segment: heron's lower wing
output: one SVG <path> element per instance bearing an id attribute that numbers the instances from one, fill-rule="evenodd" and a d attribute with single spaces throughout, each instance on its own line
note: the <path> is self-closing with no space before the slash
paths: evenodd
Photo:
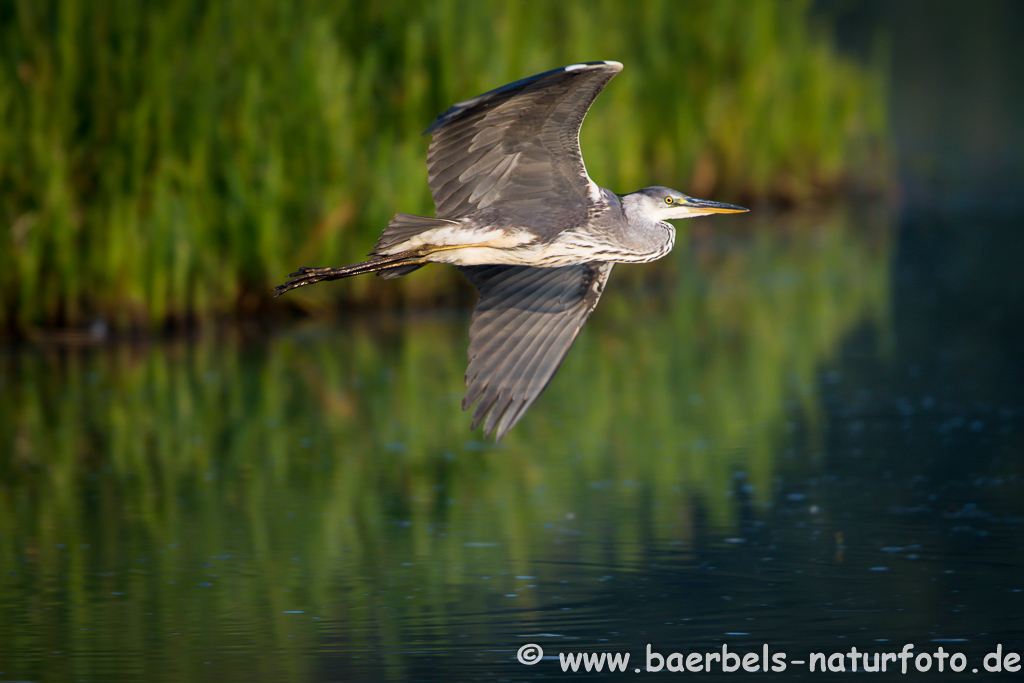
<path id="1" fill-rule="evenodd" d="M 459 268 L 481 294 L 474 313 L 470 330 L 469 363 L 466 375 L 467 391 L 463 401 L 463 410 L 479 401 L 473 415 L 473 429 L 483 421 L 486 435 L 497 429 L 495 435 L 498 440 L 514 426 L 545 388 L 565 357 L 581 328 L 595 307 L 602 293 L 613 264 L 605 261 L 552 268 L 500 265 L 464 266 Z"/>

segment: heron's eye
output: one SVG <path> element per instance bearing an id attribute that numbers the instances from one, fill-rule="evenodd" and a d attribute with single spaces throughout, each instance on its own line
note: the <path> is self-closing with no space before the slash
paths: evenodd
<path id="1" fill-rule="evenodd" d="M 664 200 L 666 204 L 673 204 L 675 199 L 671 196 L 667 196 Z"/>

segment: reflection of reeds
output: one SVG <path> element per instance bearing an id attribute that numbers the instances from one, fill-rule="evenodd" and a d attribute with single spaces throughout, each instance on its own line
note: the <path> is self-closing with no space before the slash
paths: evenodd
<path id="1" fill-rule="evenodd" d="M 616 2 L 569 4 L 554 0 L 498 4 L 468 1 L 363 3 L 349 1 L 212 3 L 184 0 L 158 3 L 25 0 L 0 17 L 0 109 L 0 223 L 0 325 L 0 329 L 55 324 L 82 325 L 100 316 L 115 326 L 146 325 L 265 305 L 267 290 L 298 265 L 357 261 L 395 210 L 430 213 L 421 130 L 450 103 L 522 76 L 582 59 L 617 58 L 628 67 L 599 101 L 582 134 L 589 169 L 600 184 L 626 191 L 657 182 L 724 199 L 778 196 L 796 199 L 833 190 L 843 182 L 870 173 L 879 185 L 886 182 L 879 157 L 885 131 L 882 63 L 865 69 L 837 56 L 830 40 L 809 28 L 808 2 Z M 449 277 L 436 269 L 379 296 L 436 298 Z M 357 302 L 383 291 L 369 280 L 350 283 L 344 294 Z"/>
<path id="2" fill-rule="evenodd" d="M 387 653 L 388 666 L 399 667 L 408 628 L 440 628 L 448 614 L 489 614 L 493 595 L 479 588 L 479 575 L 493 573 L 499 595 L 520 589 L 519 574 L 554 581 L 567 563 L 590 562 L 636 566 L 643 539 L 690 540 L 698 515 L 716 529 L 736 528 L 738 471 L 755 505 L 770 503 L 773 478 L 781 469 L 813 467 L 806 444 L 794 443 L 787 424 L 800 421 L 813 438 L 818 411 L 817 370 L 855 326 L 887 318 L 891 236 L 881 220 L 874 232 L 840 214 L 814 219 L 773 218 L 742 235 L 734 233 L 677 250 L 678 273 L 659 290 L 634 286 L 626 276 L 611 288 L 545 396 L 500 447 L 476 442 L 458 405 L 465 360 L 465 320 L 430 319 L 313 329 L 245 345 L 230 339 L 54 353 L 39 350 L 0 360 L 0 383 L 8 400 L 0 416 L 0 436 L 13 446 L 0 461 L 0 568 L 0 612 L 0 653 L 66 650 L 98 668 L 106 652 L 136 652 L 146 680 L 262 679 L 306 680 L 305 661 L 288 655 L 322 637 L 310 615 L 374 626 L 331 646 Z M 59 657 L 24 658 L 42 669 L 4 668 L 17 678 L 63 678 Z M 209 647 L 217 647 L 217 668 L 183 669 Z M 53 641 L 15 642 L 23 633 L 44 634 Z M 779 453 L 792 445 L 799 456 L 781 463 Z M 417 587 L 414 601 L 392 585 Z M 44 611 L 54 590 L 62 608 Z M 514 607 L 530 609 L 528 590 Z M 28 612 L 38 621 L 14 628 Z M 387 607 L 378 623 L 365 616 Z M 301 618 L 285 612 L 314 609 Z"/>

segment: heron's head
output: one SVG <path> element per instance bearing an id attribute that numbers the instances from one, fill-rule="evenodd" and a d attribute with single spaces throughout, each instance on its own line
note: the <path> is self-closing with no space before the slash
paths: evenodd
<path id="1" fill-rule="evenodd" d="M 643 189 L 625 196 L 623 199 L 629 198 L 628 204 L 632 204 L 631 209 L 638 210 L 647 218 L 653 221 L 662 221 L 687 218 L 717 213 L 737 213 L 749 211 L 745 208 L 729 204 L 694 198 L 672 189 L 657 186 Z"/>

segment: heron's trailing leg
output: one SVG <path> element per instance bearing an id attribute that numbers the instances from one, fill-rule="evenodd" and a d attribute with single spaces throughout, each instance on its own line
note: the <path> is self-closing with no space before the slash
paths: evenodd
<path id="1" fill-rule="evenodd" d="M 335 268 L 327 267 L 303 267 L 289 275 L 289 281 L 275 288 L 275 297 L 295 288 L 322 281 L 339 279 L 367 273 L 376 272 L 384 277 L 395 277 L 404 275 L 429 262 L 443 260 L 436 257 L 428 259 L 430 255 L 440 252 L 489 247 L 490 242 L 445 245 L 431 244 L 423 245 L 393 254 L 373 256 L 370 260 L 348 266 Z"/>
<path id="2" fill-rule="evenodd" d="M 295 288 L 326 280 L 334 280 L 387 269 L 427 263 L 424 257 L 428 250 L 418 249 L 404 252 L 397 254 L 373 258 L 365 262 L 337 268 L 325 267 L 304 267 L 288 275 L 291 279 L 285 283 L 275 287 L 275 297 Z"/>

